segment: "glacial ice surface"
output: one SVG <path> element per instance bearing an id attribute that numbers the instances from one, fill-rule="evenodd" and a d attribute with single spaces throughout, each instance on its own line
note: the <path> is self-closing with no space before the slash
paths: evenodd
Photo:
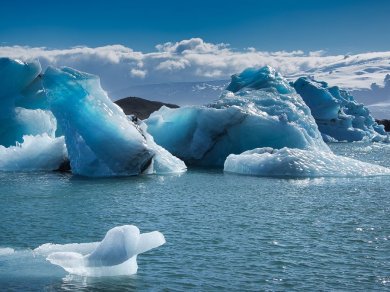
<path id="1" fill-rule="evenodd" d="M 378 125 L 370 114 L 369 110 L 362 104 L 357 103 L 352 95 L 336 86 L 330 87 L 327 83 L 314 80 L 307 77 L 302 77 L 293 82 L 294 87 L 309 107 L 325 140 L 331 142 L 335 140 L 340 141 L 360 141 L 364 139 L 368 139 L 374 141 L 385 141 L 387 136 L 382 125 Z"/>
<path id="2" fill-rule="evenodd" d="M 224 171 L 229 172 L 250 175 L 262 176 L 301 177 L 352 177 L 371 176 L 390 175 L 390 169 L 381 166 L 363 162 L 354 159 L 336 155 L 331 152 L 320 151 L 316 150 L 293 149 L 289 148 L 275 149 L 267 147 L 265 148 L 259 148 L 247 151 L 237 155 L 232 154 L 227 157 L 224 166 Z"/>
<path id="3" fill-rule="evenodd" d="M 164 172 L 184 172 L 186 168 L 184 163 L 154 143 L 152 139 L 146 137 L 147 133 L 138 125 L 130 120 L 117 105 L 112 102 L 100 85 L 99 77 L 65 67 L 60 69 L 49 67 L 43 76 L 43 83 L 48 100 L 48 104 L 64 134 L 69 157 L 73 173 L 88 176 L 137 175 L 143 173 L 154 173 L 161 169 L 159 161 L 165 161 Z M 158 169 L 153 169 L 154 165 Z"/>
<path id="4" fill-rule="evenodd" d="M 131 225 L 125 225 L 112 228 L 107 233 L 101 242 L 85 243 L 77 243 L 61 245 L 57 244 L 44 244 L 34 250 L 34 253 L 46 256 L 48 261 L 61 267 L 69 273 L 84 276 L 90 276 L 94 277 L 103 276 L 108 276 L 131 275 L 136 273 L 138 268 L 137 261 L 137 255 L 164 244 L 165 240 L 163 234 L 157 231 L 141 234 L 139 229 L 135 226 Z"/>
<path id="5" fill-rule="evenodd" d="M 146 120 L 149 132 L 157 143 L 179 158 L 191 164 L 222 167 L 227 156 L 233 153 L 240 153 L 247 150 L 262 147 L 282 148 L 287 147 L 305 149 L 317 148 L 326 151 L 330 151 L 328 147 L 323 141 L 320 133 L 307 105 L 283 77 L 272 68 L 267 66 L 258 70 L 248 69 L 237 75 L 233 75 L 231 84 L 218 100 L 206 106 L 195 106 L 172 109 L 165 107 L 154 113 Z"/>

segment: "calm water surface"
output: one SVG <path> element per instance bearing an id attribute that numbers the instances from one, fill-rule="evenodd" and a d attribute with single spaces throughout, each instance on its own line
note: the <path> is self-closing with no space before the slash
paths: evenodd
<path id="1" fill-rule="evenodd" d="M 269 290 L 390 290 L 390 177 L 350 178 L 283 179 L 252 177 L 228 174 L 218 170 L 192 169 L 181 175 L 107 179 L 85 179 L 57 173 L 0 173 L 0 290 L 99 290 L 103 291 L 114 290 Z M 100 241 L 111 227 L 132 223 L 145 232 L 159 230 L 166 236 L 167 244 L 138 256 L 139 271 L 135 276 L 119 277 L 85 278 L 69 275 L 59 267 L 52 265 L 43 258 L 32 253 L 33 249 L 44 243 L 66 243 Z M 330 145 L 336 153 L 390 167 L 390 145 L 352 143 Z"/>

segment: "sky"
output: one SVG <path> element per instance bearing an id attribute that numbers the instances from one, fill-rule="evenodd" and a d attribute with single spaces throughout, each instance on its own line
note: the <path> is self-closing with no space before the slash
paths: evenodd
<path id="1" fill-rule="evenodd" d="M 67 66 L 99 76 L 103 87 L 113 99 L 132 94 L 130 87 L 164 83 L 221 80 L 229 80 L 231 75 L 250 67 L 272 66 L 285 76 L 296 76 L 320 70 L 322 80 L 335 82 L 331 84 L 353 89 L 369 88 L 373 82 L 383 86 L 385 75 L 389 73 L 390 45 L 389 31 L 390 25 L 390 0 L 247 0 L 223 1 L 201 0 L 173 1 L 77 0 L 56 1 L 40 0 L 0 0 L 0 57 L 10 57 L 24 60 L 39 59 L 44 71 L 47 66 Z M 334 70 L 334 64 L 338 64 L 338 70 Z"/>
<path id="2" fill-rule="evenodd" d="M 5 46 L 15 45 L 59 49 L 81 46 L 96 47 L 117 44 L 123 45 L 137 51 L 152 52 L 157 44 L 180 41 L 185 39 L 198 38 L 211 43 L 228 43 L 232 49 L 241 50 L 250 47 L 263 51 L 286 51 L 301 50 L 305 52 L 323 50 L 331 54 L 357 53 L 371 51 L 387 51 L 390 47 L 389 29 L 390 1 L 386 0 L 315 0 L 264 0 L 214 1 L 210 0 L 184 1 L 136 1 L 114 0 L 105 1 L 97 0 L 92 1 L 70 0 L 65 1 L 29 0 L 0 0 L 2 12 L 0 20 L 0 45 Z"/>

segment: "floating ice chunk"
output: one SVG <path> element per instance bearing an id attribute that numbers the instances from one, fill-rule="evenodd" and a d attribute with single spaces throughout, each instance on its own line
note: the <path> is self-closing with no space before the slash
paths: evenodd
<path id="1" fill-rule="evenodd" d="M 229 172 L 249 175 L 266 176 L 297 177 L 354 177 L 369 176 L 390 175 L 390 169 L 381 166 L 363 162 L 353 159 L 336 155 L 330 152 L 326 152 L 317 150 L 309 150 L 285 148 L 280 149 L 264 148 L 257 148 L 238 155 L 233 154 L 228 156 L 225 162 L 224 171 Z"/>
<path id="2" fill-rule="evenodd" d="M 49 67 L 43 77 L 43 82 L 47 95 L 50 108 L 64 133 L 70 161 L 73 173 L 88 176 L 137 175 L 143 173 L 155 172 L 151 168 L 155 160 L 157 165 L 161 154 L 165 155 L 163 159 L 170 160 L 174 165 L 177 159 L 153 145 L 149 145 L 144 133 L 140 127 L 127 118 L 119 106 L 113 103 L 102 88 L 98 77 L 69 68 L 58 69 Z"/>
<path id="3" fill-rule="evenodd" d="M 14 146 L 6 147 L 0 145 L 0 170 L 5 171 L 19 171 L 56 170 L 65 159 L 67 157 L 64 137 L 53 138 L 46 134 L 34 136 L 23 136 L 23 143 L 18 143 Z"/>
<path id="4" fill-rule="evenodd" d="M 6 247 L 4 248 L 0 248 L 0 256 L 5 256 L 13 254 L 16 251 L 12 248 Z"/>
<path id="5" fill-rule="evenodd" d="M 306 149 L 314 148 L 326 151 L 330 151 L 328 147 L 324 142 L 309 109 L 302 99 L 288 83 L 285 79 L 268 66 L 258 70 L 249 69 L 238 75 L 234 75 L 228 88 L 237 92 L 225 91 L 219 100 L 206 106 L 196 106 L 173 109 L 162 107 L 159 111 L 155 112 L 146 120 L 148 131 L 157 143 L 187 163 L 208 166 L 222 166 L 227 156 L 233 153 L 240 153 L 247 150 L 262 147 L 282 148 L 286 147 Z"/>
<path id="6" fill-rule="evenodd" d="M 373 141 L 386 141 L 387 136 L 382 125 L 378 125 L 370 114 L 369 110 L 362 104 L 357 103 L 354 98 L 347 91 L 339 89 L 337 86 L 329 87 L 327 83 L 318 81 L 306 77 L 302 77 L 294 82 L 293 86 L 310 108 L 313 115 L 320 130 L 323 135 L 325 140 L 329 140 L 329 136 L 339 141 L 360 141 L 364 139 L 369 139 Z"/>
<path id="7" fill-rule="evenodd" d="M 109 230 L 102 241 L 94 243 L 72 244 L 60 245 L 46 244 L 41 246 L 33 251 L 39 254 L 47 255 L 47 260 L 56 265 L 60 266 L 69 273 L 84 276 L 109 276 L 128 275 L 135 274 L 138 268 L 136 259 L 138 254 L 142 253 L 162 245 L 166 242 L 162 233 L 157 231 L 141 234 L 138 228 L 132 225 L 124 225 Z"/>

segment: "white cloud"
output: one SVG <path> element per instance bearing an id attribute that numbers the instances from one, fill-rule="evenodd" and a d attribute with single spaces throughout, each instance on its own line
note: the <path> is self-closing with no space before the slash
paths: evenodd
<path id="1" fill-rule="evenodd" d="M 147 71 L 137 69 L 133 68 L 132 70 L 131 68 L 130 74 L 131 72 L 131 76 L 141 78 L 145 78 L 145 77 L 147 73 Z"/>
<path id="2" fill-rule="evenodd" d="M 258 67 L 266 65 L 272 66 L 285 75 L 297 74 L 301 72 L 326 66 L 335 62 L 342 62 L 346 63 L 358 60 L 352 56 L 344 60 L 344 55 L 329 56 L 323 51 L 310 52 L 296 51 L 287 52 L 283 51 L 274 52 L 258 51 L 254 48 L 249 48 L 239 51 L 231 48 L 226 44 L 215 44 L 206 42 L 199 38 L 193 38 L 176 42 L 169 42 L 157 45 L 155 52 L 147 53 L 134 51 L 133 49 L 120 45 L 114 45 L 92 48 L 83 46 L 66 49 L 51 49 L 43 47 L 0 46 L 0 56 L 4 56 L 22 59 L 39 59 L 44 69 L 47 65 L 62 66 L 68 66 L 100 76 L 103 87 L 110 93 L 134 85 L 144 84 L 189 81 L 203 81 L 219 79 L 229 79 L 232 74 L 237 73 L 248 67 Z M 370 53 L 372 58 L 381 53 Z"/>

